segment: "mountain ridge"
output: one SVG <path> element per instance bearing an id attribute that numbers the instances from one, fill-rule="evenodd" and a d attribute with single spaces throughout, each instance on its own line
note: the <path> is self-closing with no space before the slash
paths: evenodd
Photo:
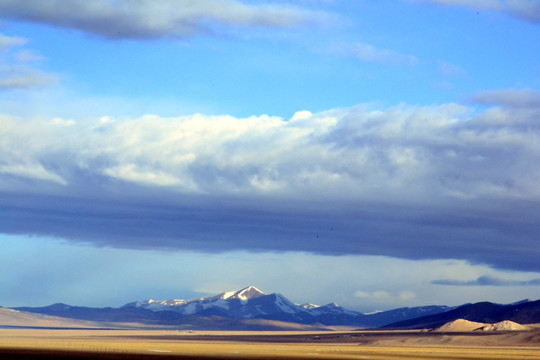
<path id="1" fill-rule="evenodd" d="M 43 307 L 17 307 L 12 309 L 24 311 L 81 320 L 108 322 L 136 322 L 153 325 L 180 325 L 190 321 L 195 322 L 200 322 L 204 319 L 228 319 L 237 321 L 252 320 L 252 322 L 261 321 L 269 321 L 316 326 L 350 326 L 367 328 L 380 326 L 400 320 L 404 320 L 421 315 L 432 314 L 446 311 L 451 308 L 444 306 L 431 306 L 411 308 L 402 308 L 368 315 L 363 313 L 346 309 L 333 302 L 325 305 L 305 304 L 295 304 L 279 293 L 266 294 L 254 286 L 249 286 L 239 290 L 225 292 L 212 296 L 191 299 L 149 300 L 130 302 L 118 308 L 96 308 L 70 305 L 58 303 Z"/>
<path id="2" fill-rule="evenodd" d="M 269 322 L 293 324 L 318 327 L 349 326 L 360 328 L 432 329 L 458 319 L 491 324 L 507 320 L 521 324 L 540 323 L 540 301 L 531 301 L 525 300 L 507 305 L 483 302 L 452 307 L 441 305 L 434 305 L 414 307 L 406 307 L 367 314 L 346 309 L 334 303 L 321 306 L 309 303 L 300 305 L 292 302 L 280 293 L 266 294 L 253 285 L 239 290 L 225 292 L 212 296 L 191 299 L 149 300 L 131 302 L 117 308 L 108 307 L 98 308 L 75 306 L 59 303 L 43 307 L 16 307 L 11 309 L 78 320 L 114 323 L 137 323 L 156 326 L 184 326 L 190 323 L 211 327 L 212 322 L 233 326 L 237 329 L 258 324 L 269 324 Z"/>
<path id="3" fill-rule="evenodd" d="M 437 328 L 449 322 L 461 319 L 474 322 L 491 324 L 507 320 L 521 324 L 525 324 L 540 323 L 540 300 L 535 301 L 522 301 L 507 305 L 488 302 L 480 302 L 472 304 L 465 304 L 446 312 L 401 321 L 386 325 L 385 328 L 394 329 L 416 329 Z"/>

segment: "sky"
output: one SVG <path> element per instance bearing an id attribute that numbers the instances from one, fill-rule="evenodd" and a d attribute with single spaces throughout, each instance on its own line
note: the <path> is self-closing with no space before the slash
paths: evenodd
<path id="1" fill-rule="evenodd" d="M 298 0 L 94 0 L 0 0 L 0 306 L 41 306 L 59 302 L 83 306 L 119 306 L 136 300 L 204 297 L 253 285 L 267 293 L 279 292 L 296 303 L 337 303 L 349 309 L 366 312 L 432 304 L 453 305 L 481 301 L 504 303 L 540 298 L 540 4 L 535 0 Z"/>

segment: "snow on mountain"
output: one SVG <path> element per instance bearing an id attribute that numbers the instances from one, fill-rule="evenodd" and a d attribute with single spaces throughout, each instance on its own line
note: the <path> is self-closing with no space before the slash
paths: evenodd
<path id="1" fill-rule="evenodd" d="M 335 303 L 331 303 L 321 306 L 308 303 L 303 305 L 295 304 L 279 293 L 266 294 L 252 285 L 240 290 L 224 292 L 217 295 L 186 300 L 182 299 L 137 301 L 125 305 L 119 308 L 93 308 L 56 304 L 38 308 L 25 307 L 14 309 L 30 312 L 76 319 L 113 322 L 136 322 L 169 325 L 190 322 L 211 322 L 217 319 L 227 319 L 231 321 L 241 321 L 247 319 L 277 321 L 313 325 L 344 325 L 362 327 L 377 327 L 417 317 L 441 313 L 452 309 L 445 306 L 429 306 L 413 308 L 403 308 L 369 314 L 365 314 L 345 309 Z M 534 303 L 525 303 L 520 306 L 528 306 Z"/>
<path id="2" fill-rule="evenodd" d="M 293 314 L 297 313 L 300 309 L 304 308 L 300 308 L 295 304 L 291 302 L 283 296 L 280 294 L 275 294 L 276 299 L 275 303 L 280 310 L 287 313 Z"/>
<path id="3" fill-rule="evenodd" d="M 330 303 L 325 305 L 319 306 L 311 304 L 307 304 L 308 306 L 302 304 L 302 308 L 306 309 L 309 313 L 317 316 L 324 315 L 332 314 L 341 316 L 344 315 L 355 317 L 363 315 L 362 313 L 357 312 L 348 310 L 335 303 Z"/>
<path id="4" fill-rule="evenodd" d="M 310 303 L 305 303 L 307 304 L 298 305 L 305 309 L 310 310 L 314 309 L 319 307 L 319 305 L 312 304 Z"/>
<path id="5" fill-rule="evenodd" d="M 257 298 L 266 295 L 260 290 L 253 286 L 249 286 L 241 290 L 225 292 L 217 296 L 219 298 L 224 300 L 233 299 L 238 299 L 245 302 L 249 301 L 251 299 Z"/>
<path id="6" fill-rule="evenodd" d="M 266 294 L 254 286 L 249 286 L 241 290 L 225 292 L 215 296 L 186 300 L 179 299 L 167 300 L 152 300 L 140 301 L 124 305 L 124 307 L 133 307 L 156 311 L 170 310 L 187 316 L 192 315 L 210 316 L 215 315 L 236 318 L 254 318 L 311 323 L 320 322 L 322 316 L 327 320 L 339 317 L 343 323 L 343 317 L 357 317 L 363 314 L 346 310 L 334 303 L 321 306 L 310 304 L 299 305 L 292 302 L 280 294 Z"/>
<path id="7" fill-rule="evenodd" d="M 246 305 L 250 300 L 265 296 L 265 294 L 254 286 L 250 286 L 240 290 L 225 292 L 215 296 L 207 297 L 203 297 L 187 300 L 180 299 L 164 300 L 153 300 L 139 301 L 124 305 L 124 307 L 133 307 L 142 308 L 154 311 L 160 311 L 169 310 L 178 312 L 184 315 L 192 315 L 213 309 L 219 312 L 219 310 L 230 311 L 232 305 L 238 306 L 238 301 L 242 305 Z"/>

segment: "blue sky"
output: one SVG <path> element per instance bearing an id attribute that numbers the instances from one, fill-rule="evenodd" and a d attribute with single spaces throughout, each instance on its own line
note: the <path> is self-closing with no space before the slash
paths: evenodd
<path id="1" fill-rule="evenodd" d="M 254 285 L 267 292 L 281 292 L 295 302 L 336 303 L 361 311 L 430 304 L 454 305 L 474 301 L 510 302 L 539 296 L 539 249 L 540 109 L 540 4 L 532 0 L 257 1 L 107 0 L 24 1 L 0 0 L 0 247 L 0 306 L 41 305 L 57 302 L 94 306 L 114 306 L 145 298 L 191 298 Z"/>

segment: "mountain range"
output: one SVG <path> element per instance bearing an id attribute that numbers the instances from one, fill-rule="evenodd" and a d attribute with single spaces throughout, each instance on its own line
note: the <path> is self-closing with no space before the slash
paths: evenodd
<path id="1" fill-rule="evenodd" d="M 460 319 L 482 323 L 497 323 L 503 321 L 511 321 L 520 324 L 527 324 L 540 323 L 540 300 L 535 301 L 522 301 L 517 303 L 505 305 L 486 302 L 481 302 L 473 304 L 466 304 L 450 310 L 446 312 L 396 322 L 385 326 L 386 328 L 403 329 L 423 329 L 436 328 L 442 326 L 446 323 Z"/>
<path id="2" fill-rule="evenodd" d="M 241 290 L 225 292 L 214 296 L 185 300 L 181 299 L 163 300 L 149 300 L 132 302 L 118 308 L 98 308 L 74 306 L 63 304 L 55 304 L 44 307 L 25 307 L 11 308 L 14 310 L 72 319 L 106 323 L 134 323 L 157 326 L 172 326 L 214 329 L 285 329 L 300 325 L 314 329 L 323 329 L 334 326 L 351 326 L 361 328 L 375 328 L 384 327 L 410 329 L 440 326 L 446 322 L 461 318 L 473 321 L 488 322 L 510 320 L 520 323 L 540 322 L 540 301 L 532 302 L 526 301 L 518 304 L 502 305 L 489 303 L 469 304 L 458 307 L 452 307 L 436 305 L 397 309 L 369 314 L 348 310 L 334 303 L 319 306 L 312 304 L 295 304 L 279 293 L 266 294 L 252 285 Z"/>
<path id="3" fill-rule="evenodd" d="M 225 292 L 218 295 L 187 300 L 180 299 L 164 300 L 151 300 L 131 302 L 119 308 L 97 308 L 74 306 L 59 303 L 44 307 L 18 307 L 12 309 L 16 310 L 79 320 L 95 321 L 113 323 L 138 323 L 150 325 L 183 325 L 191 323 L 199 323 L 212 324 L 208 319 L 229 319 L 239 326 L 247 320 L 251 323 L 255 320 L 277 321 L 281 323 L 290 323 L 319 326 L 337 326 L 341 325 L 363 327 L 378 327 L 402 320 L 406 320 L 424 315 L 431 315 L 450 310 L 448 306 L 430 306 L 410 308 L 403 308 L 371 314 L 364 314 L 359 312 L 348 310 L 334 303 L 330 303 L 322 306 L 311 304 L 295 304 L 279 293 L 266 294 L 252 285 L 243 289 L 236 291 Z"/>

